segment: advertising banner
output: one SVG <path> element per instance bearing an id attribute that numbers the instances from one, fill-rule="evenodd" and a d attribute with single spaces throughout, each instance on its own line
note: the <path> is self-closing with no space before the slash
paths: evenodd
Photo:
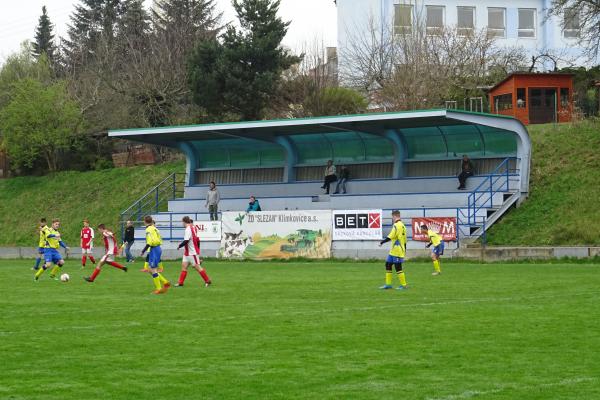
<path id="1" fill-rule="evenodd" d="M 311 210 L 306 211 L 240 212 L 222 212 L 222 225 L 221 246 L 217 256 L 223 258 L 290 258 L 295 257 L 318 258 L 327 258 L 331 257 L 332 227 L 332 214 L 330 210 Z"/>
<path id="2" fill-rule="evenodd" d="M 221 221 L 194 221 L 194 225 L 196 226 L 200 241 L 221 241 Z"/>
<path id="3" fill-rule="evenodd" d="M 333 240 L 351 241 L 354 240 L 382 240 L 382 210 L 333 210 Z"/>
<path id="4" fill-rule="evenodd" d="M 427 225 L 429 229 L 434 231 L 441 235 L 444 241 L 456 241 L 456 217 L 432 217 L 430 218 L 412 218 L 411 225 L 412 223 L 412 237 L 414 241 L 429 241 L 429 238 L 421 231 L 421 225 Z"/>

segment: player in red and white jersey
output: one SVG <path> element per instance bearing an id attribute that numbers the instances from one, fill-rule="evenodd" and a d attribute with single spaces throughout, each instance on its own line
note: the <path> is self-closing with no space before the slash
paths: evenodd
<path id="1" fill-rule="evenodd" d="M 94 230 L 90 226 L 88 219 L 83 219 L 83 227 L 80 234 L 80 244 L 82 252 L 82 257 L 81 261 L 82 265 L 82 268 L 85 268 L 86 263 L 88 257 L 93 264 L 97 263 L 96 262 L 93 256 L 93 250 Z"/>
<path id="2" fill-rule="evenodd" d="M 84 277 L 84 281 L 85 280 L 89 282 L 94 282 L 101 270 L 101 267 L 105 264 L 107 264 L 127 272 L 127 267 L 124 266 L 114 261 L 115 257 L 118 253 L 118 248 L 116 236 L 111 230 L 106 228 L 104 224 L 99 224 L 98 229 L 104 240 L 105 248 L 105 253 L 100 260 L 91 276 L 89 277 Z"/>
<path id="3" fill-rule="evenodd" d="M 191 265 L 198 271 L 204 281 L 206 287 L 210 286 L 212 283 L 205 270 L 201 265 L 203 261 L 200 257 L 200 241 L 198 235 L 197 229 L 194 225 L 190 217 L 186 216 L 182 219 L 182 221 L 185 228 L 184 239 L 177 248 L 179 249 L 184 248 L 184 254 L 182 260 L 182 269 L 178 283 L 174 286 L 179 287 L 183 287 L 187 274 L 188 266 Z"/>

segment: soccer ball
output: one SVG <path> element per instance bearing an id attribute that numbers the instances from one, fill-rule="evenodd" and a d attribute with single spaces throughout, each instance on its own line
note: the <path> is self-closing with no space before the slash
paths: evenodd
<path id="1" fill-rule="evenodd" d="M 66 273 L 64 273 L 60 276 L 60 280 L 63 282 L 68 282 L 70 280 L 70 276 Z"/>

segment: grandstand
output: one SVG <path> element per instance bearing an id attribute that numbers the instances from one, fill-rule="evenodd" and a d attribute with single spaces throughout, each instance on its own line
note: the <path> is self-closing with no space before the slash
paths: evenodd
<path id="1" fill-rule="evenodd" d="M 208 182 L 216 180 L 221 196 L 219 211 L 245 211 L 250 194 L 259 197 L 263 210 L 382 209 L 387 218 L 391 209 L 400 209 L 406 224 L 413 217 L 456 217 L 458 222 L 458 242 L 467 242 L 476 239 L 511 207 L 527 197 L 529 186 L 531 144 L 526 128 L 516 119 L 500 116 L 451 110 L 425 110 L 421 111 L 282 120 L 211 124 L 111 131 L 109 136 L 179 149 L 185 154 L 187 161 L 185 177 L 170 176 L 154 188 L 149 185 L 149 193 L 123 212 L 121 220 L 131 219 L 139 221 L 143 214 L 152 214 L 167 241 L 176 241 L 182 238 L 180 223 L 182 215 L 189 215 L 196 220 L 208 220 L 208 213 L 204 206 Z M 348 184 L 348 194 L 324 195 L 321 188 L 324 166 L 330 158 L 337 165 L 347 165 L 352 177 Z M 468 180 L 466 191 L 457 190 L 457 175 L 463 153 L 469 155 L 476 167 L 476 175 Z M 373 243 L 333 242 L 335 256 L 355 255 L 357 246 L 367 250 L 375 248 Z M 219 247 L 217 242 L 203 244 L 205 254 L 210 254 Z M 392 222 L 386 218 L 384 231 Z M 137 236 L 144 236 L 140 229 Z"/>

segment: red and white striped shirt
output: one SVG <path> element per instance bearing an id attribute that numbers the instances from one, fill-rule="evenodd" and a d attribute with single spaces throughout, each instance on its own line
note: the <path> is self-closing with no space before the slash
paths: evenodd
<path id="1" fill-rule="evenodd" d="M 113 233 L 107 230 L 106 229 L 103 233 L 103 237 L 104 241 L 106 254 L 114 255 L 118 254 L 117 248 L 118 248 L 116 239 Z"/>
<path id="2" fill-rule="evenodd" d="M 81 235 L 80 233 L 82 248 L 85 249 L 89 249 L 91 248 L 93 244 L 94 234 L 94 230 L 90 227 L 83 227 L 81 231 Z"/>
<path id="3" fill-rule="evenodd" d="M 200 253 L 199 238 L 197 232 L 197 228 L 193 225 L 188 225 L 185 229 L 184 240 L 189 240 L 184 248 L 184 256 L 190 256 L 199 255 Z"/>

